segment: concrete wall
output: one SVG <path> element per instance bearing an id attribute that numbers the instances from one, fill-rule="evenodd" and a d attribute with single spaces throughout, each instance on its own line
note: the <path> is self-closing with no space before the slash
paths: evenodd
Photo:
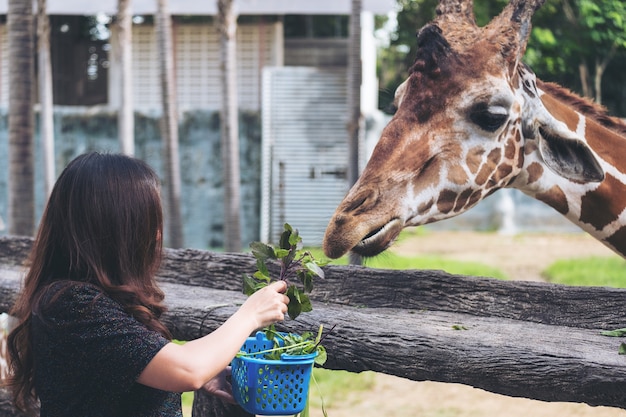
<path id="1" fill-rule="evenodd" d="M 185 114 L 179 122 L 180 153 L 182 172 L 183 216 L 186 247 L 202 249 L 222 247 L 223 211 L 223 185 L 221 169 L 219 119 L 218 113 L 197 111 Z M 119 151 L 116 116 L 111 113 L 82 114 L 60 110 L 55 115 L 55 140 L 57 176 L 71 159 L 80 154 L 89 151 Z M 240 113 L 241 200 L 242 242 L 245 247 L 259 236 L 260 172 L 260 150 L 261 136 L 260 119 L 258 113 Z M 135 120 L 136 156 L 146 161 L 161 175 L 162 171 L 161 140 L 157 118 L 137 114 Z M 7 212 L 8 144 L 7 114 L 0 114 L 0 217 L 6 224 Z M 44 204 L 43 177 L 41 147 L 36 136 L 36 219 L 40 218 Z M 7 229 L 0 224 L 0 234 L 7 234 Z"/>

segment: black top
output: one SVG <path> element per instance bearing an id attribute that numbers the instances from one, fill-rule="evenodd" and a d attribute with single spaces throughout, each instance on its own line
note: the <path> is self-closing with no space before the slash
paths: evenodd
<path id="1" fill-rule="evenodd" d="M 67 282 L 54 284 L 44 295 L 41 315 L 33 314 L 32 325 L 35 387 L 41 403 L 41 417 L 182 417 L 180 394 L 157 390 L 137 383 L 137 378 L 150 361 L 169 340 L 149 329 L 125 312 L 120 304 L 106 295 L 96 287 L 88 284 L 76 283 L 63 290 Z"/>

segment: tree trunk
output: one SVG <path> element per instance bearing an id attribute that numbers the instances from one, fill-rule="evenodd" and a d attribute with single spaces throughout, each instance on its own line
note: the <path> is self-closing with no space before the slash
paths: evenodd
<path id="1" fill-rule="evenodd" d="M 9 0 L 8 9 L 9 79 L 9 106 L 8 115 L 9 137 L 9 176 L 8 199 L 8 221 L 10 234 L 31 236 L 34 231 L 34 149 L 33 141 L 34 129 L 33 99 L 34 77 L 33 5 L 31 1 L 15 0 Z"/>
<path id="2" fill-rule="evenodd" d="M 602 104 L 602 89 L 601 87 L 603 74 L 604 72 L 604 68 L 598 60 L 596 60 L 594 79 L 595 101 L 598 104 Z"/>
<path id="3" fill-rule="evenodd" d="M 46 0 L 38 0 L 37 28 L 38 38 L 38 70 L 40 113 L 40 134 L 42 146 L 44 165 L 43 163 L 44 172 L 45 190 L 46 196 L 50 195 L 56 179 L 55 166 L 54 125 L 53 90 L 52 83 L 52 74 L 50 56 L 50 31 Z"/>
<path id="4" fill-rule="evenodd" d="M 602 104 L 602 80 L 604 72 L 606 68 L 615 55 L 617 49 L 617 45 L 618 44 L 614 43 L 609 51 L 602 59 L 596 57 L 594 80 L 595 96 L 595 100 L 598 104 Z"/>
<path id="5" fill-rule="evenodd" d="M 156 18 L 156 27 L 159 55 L 159 63 L 161 84 L 162 104 L 163 108 L 162 112 L 161 129 L 163 144 L 163 164 L 165 175 L 166 202 L 165 207 L 167 231 L 168 231 L 167 242 L 169 247 L 180 248 L 184 245 L 182 216 L 181 211 L 181 180 L 179 156 L 178 117 L 172 33 L 172 24 L 167 0 L 158 0 L 158 10 Z"/>
<path id="6" fill-rule="evenodd" d="M 349 117 L 348 128 L 348 132 L 349 136 L 348 141 L 348 179 L 349 187 L 355 184 L 358 179 L 360 172 L 359 166 L 361 127 L 362 123 L 361 104 L 362 67 L 361 56 L 361 22 L 362 0 L 351 0 L 350 31 L 350 42 L 348 60 L 348 113 Z M 349 253 L 350 264 L 360 265 L 362 261 L 360 256 L 354 253 Z"/>
<path id="7" fill-rule="evenodd" d="M 255 417 L 251 414 L 246 412 L 244 409 L 237 405 L 226 403 L 203 391 L 196 391 L 194 395 L 194 400 L 192 412 L 192 417 Z"/>
<path id="8" fill-rule="evenodd" d="M 118 112 L 118 130 L 121 152 L 128 155 L 134 155 L 134 114 L 132 80 L 132 17 L 130 9 L 131 0 L 118 0 L 117 23 L 117 52 L 119 56 L 117 61 L 120 65 L 120 104 Z"/>
<path id="9" fill-rule="evenodd" d="M 586 63 L 582 61 L 579 65 L 579 74 L 581 85 L 582 92 L 583 96 L 591 98 L 593 97 L 592 90 L 590 85 L 589 76 L 589 71 Z"/>
<path id="10" fill-rule="evenodd" d="M 218 0 L 218 17 L 217 22 L 220 39 L 220 74 L 222 89 L 222 105 L 220 115 L 222 157 L 224 184 L 224 249 L 229 252 L 241 252 L 240 189 L 239 144 L 238 113 L 237 70 L 236 43 L 237 15 L 233 10 L 233 0 Z"/>

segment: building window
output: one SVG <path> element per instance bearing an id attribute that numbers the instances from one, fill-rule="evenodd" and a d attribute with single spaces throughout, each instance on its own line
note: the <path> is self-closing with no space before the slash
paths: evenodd
<path id="1" fill-rule="evenodd" d="M 284 28 L 285 38 L 347 38 L 349 35 L 349 16 L 339 15 L 284 15 Z"/>
<path id="2" fill-rule="evenodd" d="M 106 16 L 63 16 L 51 15 L 50 22 L 51 64 L 52 66 L 54 105 L 88 106 L 108 103 L 108 75 L 110 46 L 108 24 L 110 19 Z"/>

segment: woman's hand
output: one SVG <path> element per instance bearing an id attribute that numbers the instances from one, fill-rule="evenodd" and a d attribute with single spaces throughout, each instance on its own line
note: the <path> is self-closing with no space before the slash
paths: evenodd
<path id="1" fill-rule="evenodd" d="M 265 327 L 278 321 L 284 320 L 289 298 L 284 294 L 287 289 L 287 283 L 283 281 L 277 281 L 259 290 L 250 296 L 241 307 L 240 312 L 250 316 L 255 320 L 257 329 Z"/>
<path id="2" fill-rule="evenodd" d="M 227 379 L 228 376 L 231 375 L 231 368 L 232 367 L 228 366 L 214 377 L 214 378 L 207 382 L 203 387 L 208 393 L 215 396 L 228 403 L 237 404 L 232 394 L 232 387 L 230 383 Z"/>

